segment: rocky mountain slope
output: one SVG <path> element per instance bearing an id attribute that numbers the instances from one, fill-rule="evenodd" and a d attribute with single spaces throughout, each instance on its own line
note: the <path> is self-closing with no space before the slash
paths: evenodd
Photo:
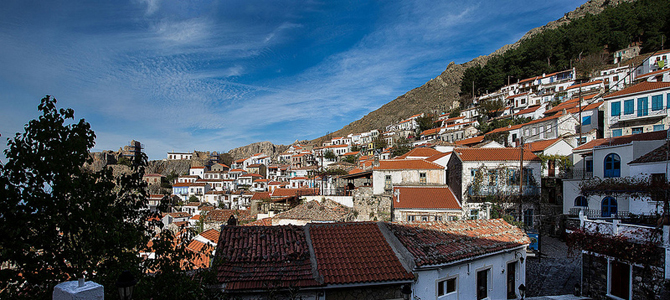
<path id="1" fill-rule="evenodd" d="M 426 112 L 443 112 L 451 109 L 459 98 L 461 79 L 466 69 L 472 66 L 485 64 L 492 56 L 501 54 L 508 50 L 518 47 L 522 41 L 545 30 L 553 29 L 589 14 L 597 14 L 603 11 L 607 6 L 615 6 L 623 2 L 632 2 L 636 0 L 592 0 L 587 2 L 573 11 L 567 13 L 562 17 L 543 26 L 530 30 L 520 40 L 513 44 L 504 46 L 488 56 L 481 56 L 462 64 L 451 62 L 443 72 L 423 85 L 412 90 L 368 114 L 362 118 L 347 125 L 341 129 L 333 133 L 333 136 L 344 136 L 351 133 L 358 133 L 376 129 L 382 129 L 388 125 L 415 114 Z"/>

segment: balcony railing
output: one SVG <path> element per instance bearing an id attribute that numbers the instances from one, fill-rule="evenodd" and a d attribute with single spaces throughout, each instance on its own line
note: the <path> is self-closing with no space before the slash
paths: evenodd
<path id="1" fill-rule="evenodd" d="M 571 208 L 569 211 L 569 215 L 574 216 L 578 216 L 580 210 L 584 210 L 584 215 L 591 219 L 604 219 L 623 218 L 627 218 L 629 215 L 629 211 L 624 211 L 620 210 L 615 214 L 613 214 L 608 217 L 604 217 L 601 210 L 597 210 L 591 209 L 584 207 L 574 207 L 576 208 Z"/>
<path id="2" fill-rule="evenodd" d="M 591 170 L 587 170 L 583 168 L 576 168 L 563 172 L 561 172 L 562 176 L 561 177 L 565 179 L 589 179 L 593 178 L 593 171 Z"/>
<path id="3" fill-rule="evenodd" d="M 511 185 L 499 186 L 495 186 L 481 186 L 476 192 L 473 186 L 468 187 L 468 194 L 471 196 L 480 196 L 513 195 L 518 195 L 519 191 L 519 185 Z M 540 195 L 540 187 L 534 186 L 530 186 L 523 185 L 523 196 L 536 196 Z"/>
<path id="4" fill-rule="evenodd" d="M 620 116 L 611 116 L 609 119 L 609 123 L 612 124 L 619 122 L 627 121 L 632 120 L 637 120 L 653 118 L 664 117 L 668 116 L 668 108 L 663 108 L 658 110 L 652 110 L 650 109 L 641 111 L 635 110 L 631 113 L 625 114 L 627 113 L 622 112 Z"/>

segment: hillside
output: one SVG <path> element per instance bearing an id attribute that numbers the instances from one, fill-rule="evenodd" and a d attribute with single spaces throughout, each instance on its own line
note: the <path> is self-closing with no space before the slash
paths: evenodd
<path id="1" fill-rule="evenodd" d="M 528 31 L 520 40 L 513 44 L 504 46 L 488 56 L 481 56 L 462 64 L 451 62 L 443 72 L 423 85 L 410 91 L 361 118 L 349 124 L 331 135 L 336 136 L 344 136 L 351 133 L 358 133 L 376 129 L 382 129 L 388 125 L 415 114 L 426 112 L 444 112 L 454 107 L 454 102 L 459 100 L 461 80 L 466 69 L 473 66 L 485 64 L 492 56 L 502 54 L 508 50 L 517 48 L 522 41 L 548 29 L 553 29 L 589 14 L 597 14 L 603 11 L 607 6 L 615 6 L 623 2 L 631 2 L 635 0 L 591 0 L 571 12 L 567 13 L 562 17 L 543 26 Z"/>

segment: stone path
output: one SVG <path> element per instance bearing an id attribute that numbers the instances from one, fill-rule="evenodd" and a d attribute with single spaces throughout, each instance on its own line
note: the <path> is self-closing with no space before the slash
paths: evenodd
<path id="1" fill-rule="evenodd" d="M 544 236 L 541 241 L 542 258 L 527 257 L 526 270 L 527 296 L 530 297 L 564 295 L 570 295 L 574 293 L 575 284 L 579 284 L 581 275 L 581 258 L 577 253 L 569 254 L 566 244 L 558 239 Z M 553 299 L 544 297 L 538 299 Z"/>

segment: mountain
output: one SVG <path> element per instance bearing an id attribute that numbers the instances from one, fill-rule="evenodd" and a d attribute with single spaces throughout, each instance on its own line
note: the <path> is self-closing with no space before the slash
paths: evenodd
<path id="1" fill-rule="evenodd" d="M 345 136 L 351 133 L 359 133 L 375 129 L 384 129 L 388 125 L 413 115 L 426 112 L 444 112 L 454 108 L 459 98 L 461 80 L 465 70 L 472 66 L 485 64 L 493 56 L 502 54 L 507 51 L 518 47 L 522 41 L 535 35 L 545 30 L 556 28 L 573 20 L 581 18 L 587 14 L 597 14 L 603 11 L 606 7 L 615 6 L 623 2 L 632 2 L 636 0 L 592 0 L 587 2 L 573 11 L 567 13 L 562 17 L 543 26 L 528 31 L 520 40 L 513 44 L 504 46 L 487 56 L 481 56 L 462 64 L 451 62 L 443 72 L 423 85 L 412 90 L 384 105 L 378 109 L 332 133 L 332 136 Z M 323 139 L 319 138 L 312 141 L 318 141 Z"/>

